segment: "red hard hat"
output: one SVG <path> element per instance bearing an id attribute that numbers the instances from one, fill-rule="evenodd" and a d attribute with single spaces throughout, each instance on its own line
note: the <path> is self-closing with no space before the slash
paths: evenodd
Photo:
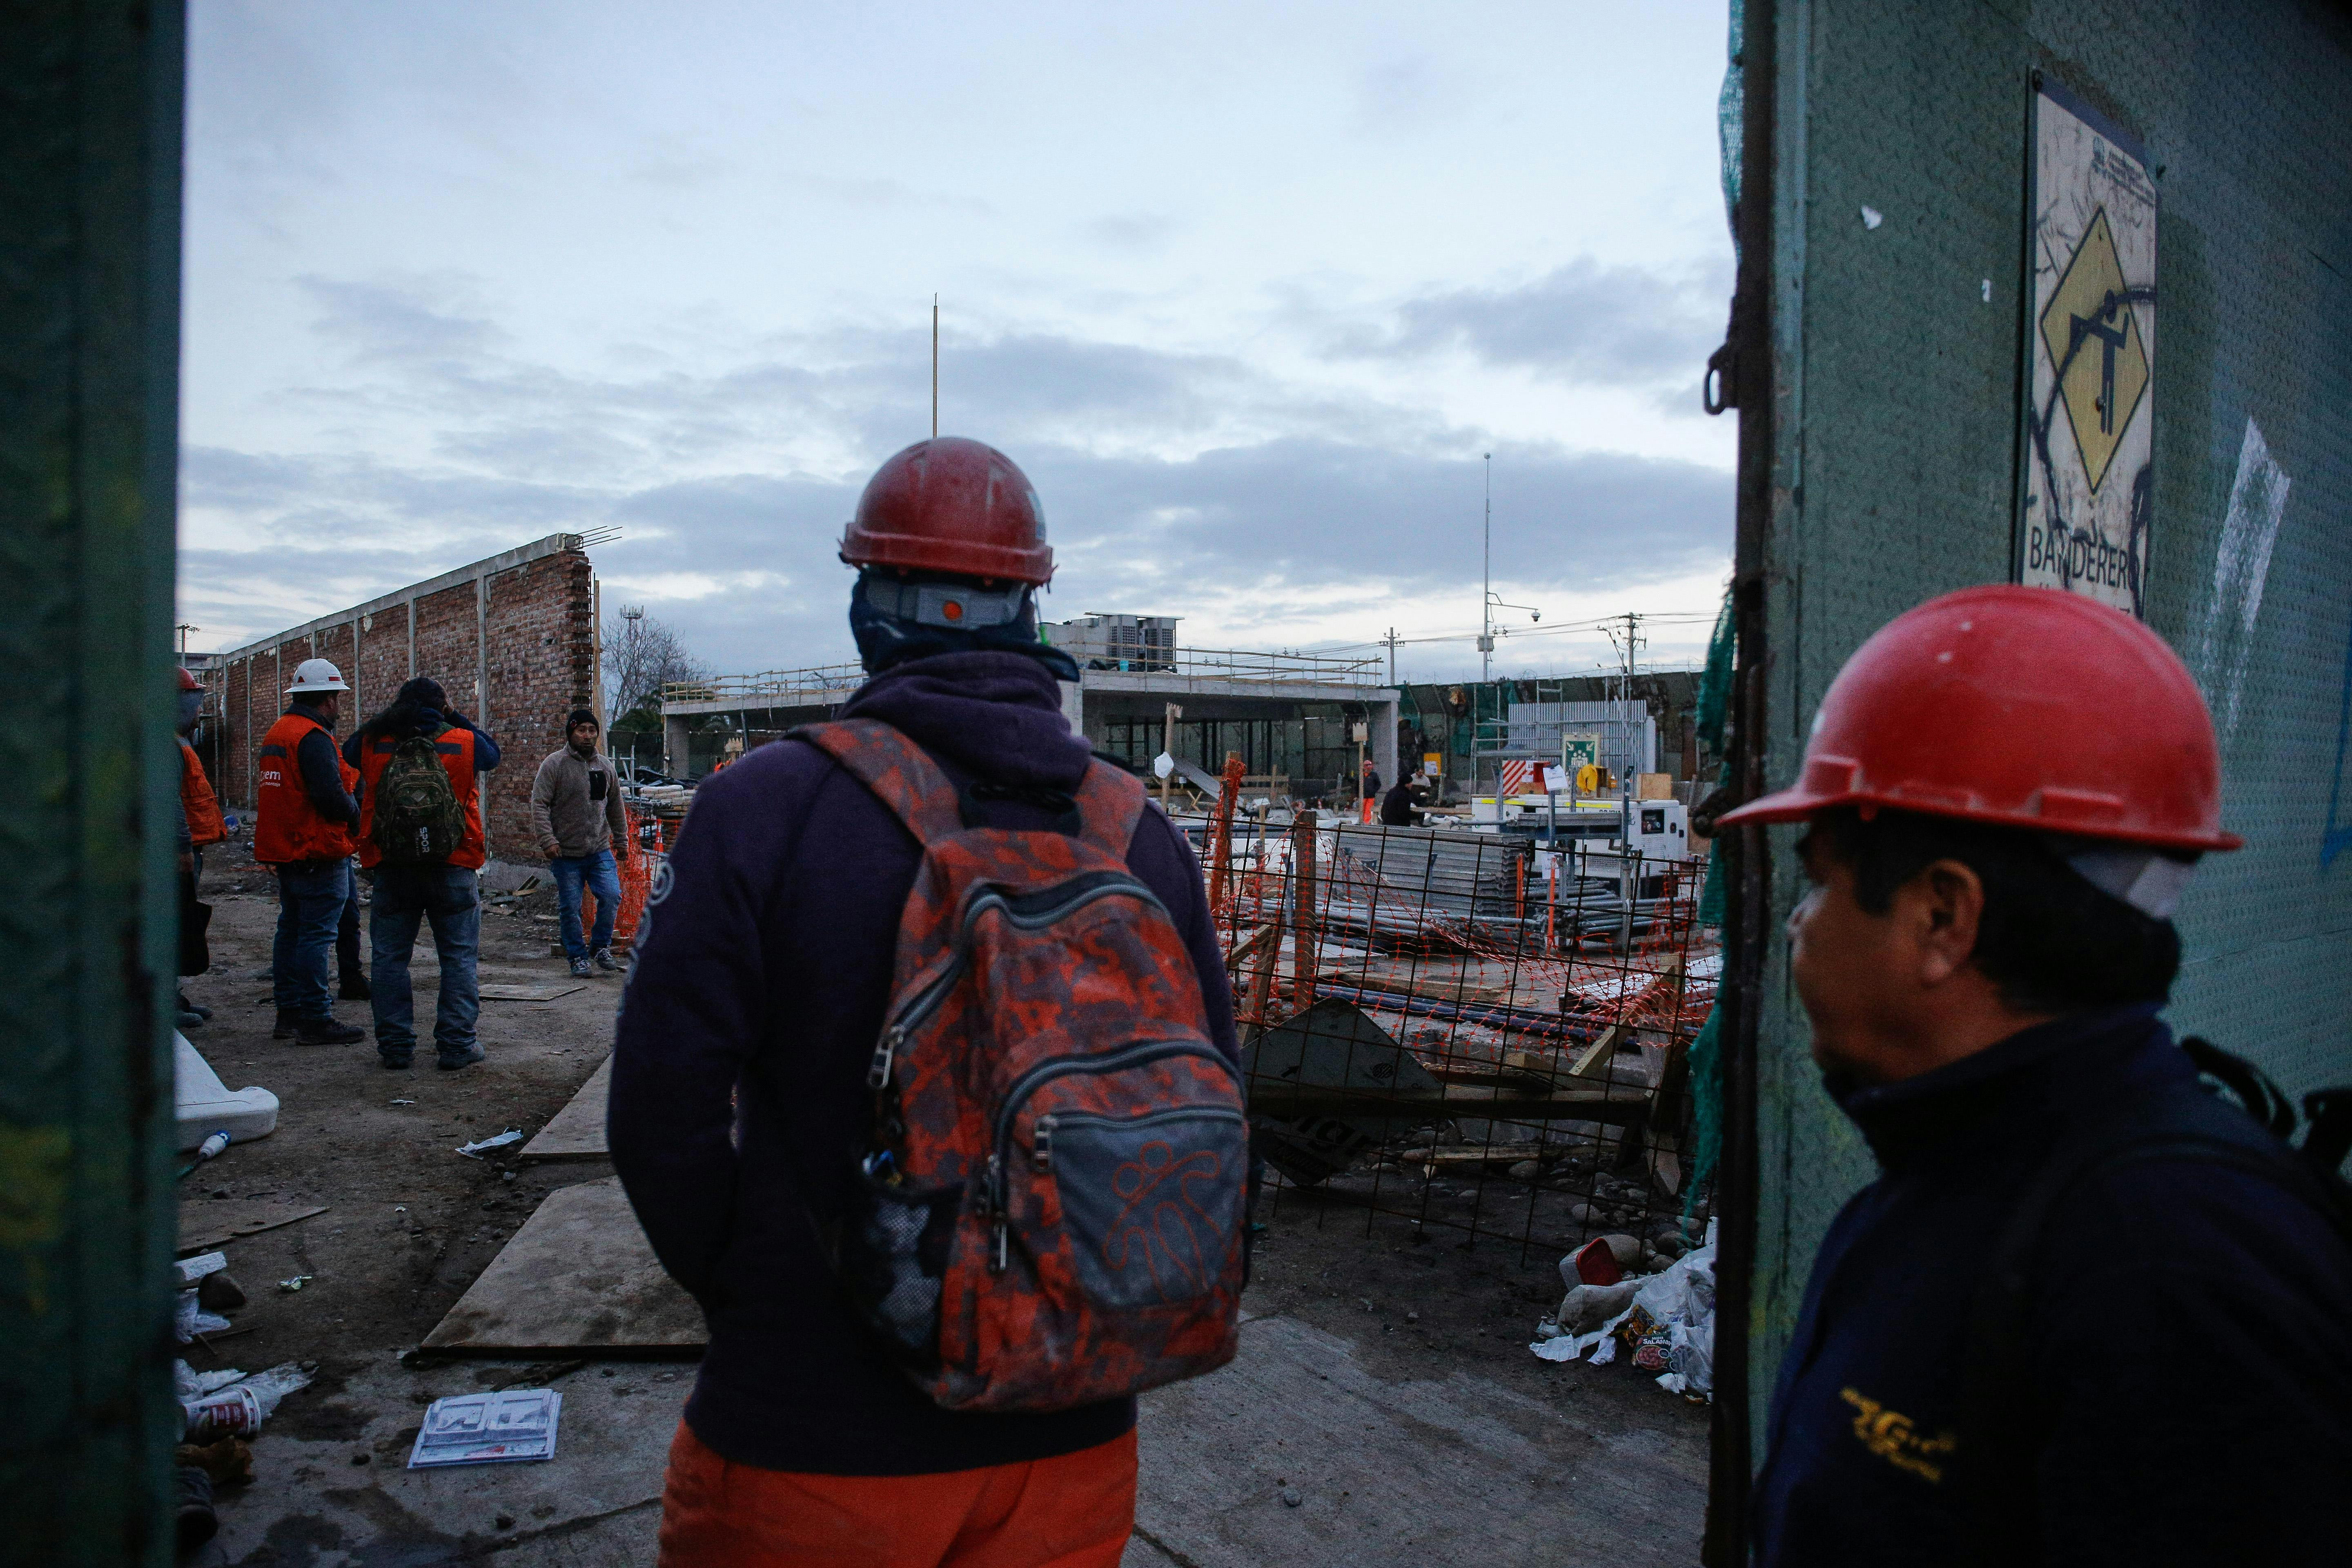
<path id="1" fill-rule="evenodd" d="M 855 565 L 892 567 L 1038 584 L 1050 581 L 1054 564 L 1039 501 L 1028 479 L 1008 457 L 983 443 L 960 437 L 939 437 L 915 444 L 887 460 L 867 483 L 841 544 L 840 558 Z"/>
<path id="2" fill-rule="evenodd" d="M 183 691 L 196 691 L 202 689 L 201 684 L 191 671 L 185 666 L 177 667 L 179 689 Z"/>
<path id="3" fill-rule="evenodd" d="M 2158 635 L 2127 615 L 2080 595 L 2042 587 L 1990 585 L 1955 591 L 1905 613 L 1882 628 L 1847 660 L 1821 702 L 1798 784 L 1724 815 L 1723 824 L 1791 822 L 1836 806 L 1885 807 L 2003 826 L 2183 850 L 2236 850 L 2243 841 L 2220 827 L 2220 757 L 2209 712 L 2190 672 Z"/>

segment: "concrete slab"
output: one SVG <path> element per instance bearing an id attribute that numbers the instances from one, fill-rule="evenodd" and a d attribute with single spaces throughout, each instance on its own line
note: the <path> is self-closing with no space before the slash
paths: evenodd
<path id="1" fill-rule="evenodd" d="M 1347 1341 L 1291 1317 L 1265 1317 L 1244 1323 L 1237 1361 L 1214 1374 L 1144 1397 L 1137 1538 L 1159 1557 L 1130 1550 L 1129 1568 L 1171 1560 L 1192 1568 L 1250 1568 L 1267 1563 L 1348 1563 L 1360 1568 L 1472 1562 L 1487 1568 L 1543 1564 L 1685 1564 L 1696 1559 L 1696 1521 L 1704 1507 L 1705 1480 L 1681 1446 L 1654 1429 L 1592 1430 L 1568 1401 L 1535 1398 L 1457 1366 L 1429 1380 L 1388 1381 L 1366 1367 Z"/>
<path id="2" fill-rule="evenodd" d="M 577 1094 L 522 1149 L 518 1159 L 526 1163 L 607 1159 L 606 1120 L 612 1064 L 609 1054 Z"/>
<path id="3" fill-rule="evenodd" d="M 1485 1568 L 1542 1564 L 1684 1565 L 1695 1560 L 1705 1489 L 1703 1443 L 1692 1443 L 1674 1405 L 1642 1380 L 1626 1380 L 1624 1410 L 1659 1420 L 1615 1421 L 1594 1384 L 1608 1369 L 1568 1369 L 1538 1398 L 1448 1361 L 1435 1376 L 1395 1378 L 1376 1369 L 1392 1346 L 1351 1341 L 1290 1316 L 1247 1321 L 1237 1362 L 1212 1376 L 1144 1396 L 1137 1530 L 1121 1568 L 1255 1568 L 1347 1562 L 1353 1568 L 1425 1568 L 1429 1563 L 1475 1563 Z M 654 1560 L 666 1451 L 695 1372 L 689 1367 L 621 1363 L 571 1369 L 469 1363 L 405 1370 L 388 1352 L 358 1372 L 293 1396 L 255 1443 L 257 1482 L 224 1497 L 220 1541 L 194 1562 L 203 1568 L 290 1562 L 315 1568 L 487 1563 L 505 1568 L 636 1568 Z M 505 1384 L 562 1387 L 566 1399 L 557 1457 L 550 1462 L 416 1472 L 403 1468 L 425 1407 L 434 1397 Z"/>
<path id="4" fill-rule="evenodd" d="M 630 1365 L 583 1368 L 553 1379 L 565 1394 L 557 1455 L 546 1462 L 411 1471 L 404 1468 L 425 1407 L 436 1396 L 478 1390 L 523 1369 L 474 1364 L 409 1371 L 388 1355 L 337 1386 L 295 1395 L 255 1440 L 255 1482 L 223 1495 L 220 1534 L 196 1564 L 298 1563 L 312 1568 L 490 1563 L 501 1568 L 643 1568 L 653 1562 L 666 1454 L 695 1373 L 691 1367 Z"/>
<path id="5" fill-rule="evenodd" d="M 551 1194 L 423 1342 L 422 1349 L 454 1354 L 510 1356 L 553 1354 L 695 1354 L 708 1342 L 701 1310 L 661 1268 L 614 1176 L 564 1187 Z"/>

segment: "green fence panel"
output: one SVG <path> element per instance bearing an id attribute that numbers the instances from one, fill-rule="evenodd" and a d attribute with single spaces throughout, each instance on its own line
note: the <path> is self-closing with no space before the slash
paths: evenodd
<path id="1" fill-rule="evenodd" d="M 2032 80 L 2039 69 L 2145 142 L 2159 191 L 2149 621 L 2196 669 L 2223 726 L 2227 822 L 2250 847 L 2207 862 L 2179 917 L 2187 958 L 2170 1018 L 2254 1057 L 2292 1092 L 2352 1080 L 2352 1021 L 2342 1003 L 2352 956 L 2352 780 L 2345 777 L 2352 701 L 2352 13 L 2293 4 L 1997 4 L 1932 0 L 1787 0 L 1775 6 L 1773 234 L 1775 500 L 1769 540 L 1769 777 L 1775 788 L 1792 778 L 1817 702 L 1844 658 L 1886 619 L 1939 592 L 2011 576 L 2019 455 Z M 1873 1166 L 1859 1140 L 1822 1094 L 1778 940 L 1766 975 L 1759 1044 L 1759 1220 L 1751 1324 L 1751 1417 L 1758 1430 L 1820 1234 Z M 1788 830 L 1774 830 L 1775 909 L 1783 913 L 1799 893 Z"/>
<path id="2" fill-rule="evenodd" d="M 182 1418 L 172 1394 L 169 1004 L 175 952 L 173 808 L 177 784 L 171 648 L 177 379 L 183 16 L 177 3 L 30 1 L 0 11 L 0 572 L 7 584 L 0 649 L 8 691 L 0 759 L 9 795 L 0 819 L 0 1560 L 39 1564 L 164 1564 L 172 1560 L 167 1460 Z"/>

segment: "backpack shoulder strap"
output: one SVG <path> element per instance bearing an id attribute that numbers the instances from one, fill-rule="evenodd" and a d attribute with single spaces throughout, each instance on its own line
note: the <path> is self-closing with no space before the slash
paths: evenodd
<path id="1" fill-rule="evenodd" d="M 1082 822 L 1081 836 L 1118 861 L 1123 862 L 1148 799 L 1141 783 L 1129 773 L 1093 759 L 1074 798 Z"/>
<path id="2" fill-rule="evenodd" d="M 894 728 L 877 720 L 852 719 L 805 726 L 790 731 L 784 739 L 802 741 L 830 755 L 877 796 L 925 847 L 963 830 L 958 793 L 950 781 L 920 747 Z"/>
<path id="3" fill-rule="evenodd" d="M 2095 1174 L 2149 1160 L 2192 1160 L 2238 1171 L 2279 1186 L 2315 1208 L 2352 1248 L 2352 1212 L 2306 1170 L 2291 1147 L 2251 1115 L 2189 1082 L 2141 1096 L 2068 1137 L 2037 1172 L 1999 1232 L 1972 1301 L 1961 1370 L 1955 1467 L 1962 1534 L 1960 1563 L 2011 1567 L 2040 1562 L 2033 1466 L 2046 1415 L 2034 1396 L 2032 1362 L 2036 1338 L 2031 1301 L 2036 1258 L 2053 1212 L 2072 1190 Z"/>

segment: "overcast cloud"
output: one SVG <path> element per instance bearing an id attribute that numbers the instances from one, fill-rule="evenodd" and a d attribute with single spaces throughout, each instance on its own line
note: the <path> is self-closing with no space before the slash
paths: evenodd
<path id="1" fill-rule="evenodd" d="M 1198 5 L 1126 19 L 1065 5 L 947 10 L 685 6 L 681 20 L 621 5 L 205 5 L 193 15 L 182 605 L 195 647 L 229 646 L 551 531 L 617 523 L 623 537 L 594 551 L 608 602 L 644 602 L 720 669 L 780 668 L 849 658 L 835 542 L 872 466 L 929 428 L 931 289 L 944 296 L 942 425 L 1009 450 L 1039 485 L 1062 567 L 1046 615 L 1111 609 L 1184 615 L 1187 643 L 1272 647 L 1462 631 L 1476 624 L 1484 453 L 1493 453 L 1496 591 L 1559 622 L 1620 610 L 1710 612 L 1729 551 L 1731 429 L 1697 413 L 1696 387 L 1730 286 L 1710 118 L 1723 62 L 1720 5 L 1253 8 Z M 1607 645 L 1551 637 L 1506 644 L 1505 668 L 1573 670 Z M 1475 668 L 1466 643 L 1410 649 L 1404 674 L 1433 678 Z M 1672 658 L 1699 633 L 1662 626 L 1650 651 Z"/>

